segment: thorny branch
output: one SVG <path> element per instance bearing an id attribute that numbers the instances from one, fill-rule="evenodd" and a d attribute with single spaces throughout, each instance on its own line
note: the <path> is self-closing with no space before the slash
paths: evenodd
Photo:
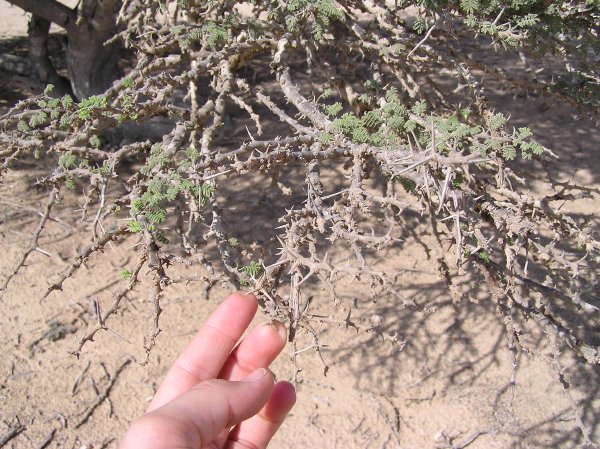
<path id="1" fill-rule="evenodd" d="M 24 250 L 19 260 L 10 274 L 6 278 L 0 290 L 1 291 L 6 290 L 7 287 L 10 281 L 19 271 L 25 264 L 28 257 L 33 251 L 39 250 L 38 243 L 41 234 L 50 216 L 50 212 L 58 199 L 59 188 L 53 187 L 51 191 L 43 214 L 37 228 L 34 232 L 30 245 Z"/>
<path id="2" fill-rule="evenodd" d="M 80 338 L 77 348 L 71 353 L 78 357 L 79 357 L 86 342 L 93 341 L 95 335 L 98 331 L 107 329 L 106 323 L 109 317 L 118 312 L 120 304 L 123 299 L 134 287 L 138 281 L 139 273 L 147 259 L 148 255 L 146 250 L 143 250 L 139 256 L 138 261 L 133 269 L 130 277 L 125 286 L 114 295 L 111 307 L 103 313 L 101 309 L 97 309 L 97 324 L 86 332 L 83 337 Z"/>
<path id="3" fill-rule="evenodd" d="M 73 276 L 75 272 L 88 258 L 92 254 L 100 251 L 110 242 L 116 240 L 121 236 L 126 233 L 127 229 L 126 225 L 123 225 L 107 232 L 94 243 L 81 248 L 78 255 L 74 259 L 68 268 L 62 273 L 58 275 L 58 279 L 50 284 L 44 295 L 45 299 L 52 291 L 61 290 L 65 280 Z"/>

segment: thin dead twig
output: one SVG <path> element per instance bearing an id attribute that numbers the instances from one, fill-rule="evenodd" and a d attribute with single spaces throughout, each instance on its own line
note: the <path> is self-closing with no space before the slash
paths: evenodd
<path id="1" fill-rule="evenodd" d="M 476 431 L 472 434 L 459 443 L 451 445 L 451 449 L 463 449 L 471 444 L 480 436 L 489 433 L 486 431 L 478 431 L 480 430 Z"/>
<path id="2" fill-rule="evenodd" d="M 8 275 L 0 289 L 0 291 L 4 291 L 13 277 L 15 276 L 24 265 L 29 255 L 38 248 L 38 242 L 41 234 L 49 218 L 52 208 L 57 201 L 59 191 L 57 187 L 54 186 L 48 198 L 44 213 L 41 218 L 37 228 L 34 233 L 30 244 L 23 253 L 19 261 L 13 269 L 12 273 Z"/>
<path id="3" fill-rule="evenodd" d="M 64 281 L 72 276 L 75 272 L 85 261 L 91 254 L 101 250 L 109 243 L 114 240 L 116 240 L 122 235 L 128 232 L 128 227 L 124 224 L 108 232 L 91 245 L 85 246 L 80 250 L 79 255 L 74 258 L 71 264 L 64 272 L 60 274 L 58 280 L 49 285 L 42 299 L 46 298 L 53 291 L 62 289 Z"/>
<path id="4" fill-rule="evenodd" d="M 50 444 L 54 437 L 56 432 L 56 429 L 52 429 L 42 442 L 36 446 L 36 449 L 44 449 Z"/>
<path id="5" fill-rule="evenodd" d="M 131 359 L 128 359 L 120 365 L 112 375 L 110 379 L 108 384 L 104 390 L 88 408 L 83 414 L 83 417 L 76 423 L 74 427 L 78 428 L 85 424 L 92 415 L 98 406 L 107 399 L 119 376 L 124 370 L 131 362 Z"/>
<path id="6" fill-rule="evenodd" d="M 439 19 L 436 19 L 436 20 L 429 29 L 426 34 L 409 53 L 406 58 L 408 58 L 427 41 L 436 27 Z"/>
<path id="7" fill-rule="evenodd" d="M 85 375 L 89 369 L 91 365 L 91 361 L 88 361 L 87 365 L 86 366 L 81 372 L 76 379 L 74 383 L 71 391 L 73 396 L 77 393 L 80 385 Z"/>
<path id="8" fill-rule="evenodd" d="M 71 353 L 78 357 L 81 355 L 81 351 L 86 342 L 93 340 L 96 333 L 102 329 L 106 329 L 106 321 L 109 317 L 117 312 L 121 301 L 134 286 L 138 281 L 138 276 L 140 271 L 146 260 L 147 256 L 146 252 L 142 251 L 135 267 L 133 268 L 131 276 L 128 283 L 117 293 L 113 299 L 113 302 L 110 308 L 102 314 L 98 314 L 98 321 L 97 325 L 89 330 L 79 341 L 77 348 Z"/>
<path id="9" fill-rule="evenodd" d="M 25 430 L 25 426 L 20 424 L 12 428 L 5 434 L 1 437 L 0 438 L 0 448 L 1 448 L 18 435 Z"/>

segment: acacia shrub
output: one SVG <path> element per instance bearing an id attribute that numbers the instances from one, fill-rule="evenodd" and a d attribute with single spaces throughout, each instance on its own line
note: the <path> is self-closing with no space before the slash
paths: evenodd
<path id="1" fill-rule="evenodd" d="M 257 0 L 241 4 L 224 1 L 123 2 L 115 13 L 114 41 L 120 41 L 136 53 L 133 69 L 102 93 L 77 100 L 68 95 L 54 96 L 50 85 L 41 96 L 22 101 L 1 118 L 2 173 L 19 160 L 42 157 L 51 167 L 38 184 L 49 189 L 48 203 L 31 242 L 4 281 L 3 290 L 26 263 L 65 188 L 86 195 L 84 225 L 91 229 L 91 241 L 49 285 L 46 296 L 58 291 L 91 255 L 134 234 L 139 236 L 136 264 L 122 272 L 123 285 L 97 326 L 90 328 L 80 341 L 75 354 L 101 330 L 139 280 L 141 269 L 151 271 L 153 322 L 144 344 L 149 353 L 159 330 L 161 292 L 173 282 L 225 283 L 254 290 L 270 315 L 288 320 L 292 342 L 300 329 L 314 336 L 304 286 L 316 278 L 330 294 L 332 307 L 337 306 L 336 282 L 343 277 L 368 280 L 373 296 L 385 291 L 397 299 L 396 307 L 412 307 L 414 303 L 393 281 L 393 274 L 373 268 L 370 257 L 406 238 L 406 216 L 418 216 L 427 225 L 432 261 L 455 301 L 465 300 L 455 279 L 464 270 L 483 282 L 504 323 L 515 367 L 517 350 L 536 351 L 520 344 L 526 321 L 533 319 L 555 350 L 545 357 L 565 384 L 560 353 L 572 350 L 582 363 L 599 364 L 598 342 L 580 329 L 597 323 L 600 304 L 596 291 L 600 244 L 594 236 L 558 205 L 596 194 L 594 190 L 567 182 L 553 195 L 534 196 L 527 189 L 532 158 L 545 164 L 557 155 L 537 142 L 530 127 L 512 127 L 508 117 L 488 107 L 485 76 L 494 76 L 516 89 L 546 96 L 548 102 L 568 102 L 586 116 L 598 118 L 598 3 L 593 1 L 411 1 Z M 295 196 L 272 209 L 279 222 L 271 231 L 273 238 L 257 243 L 234 231 L 224 216 L 239 198 L 222 195 L 224 183 L 238 176 L 267 177 L 271 188 Z M 516 77 L 463 51 L 474 42 L 500 54 L 518 52 L 529 67 Z M 333 264 L 327 257 L 328 242 L 346 246 L 352 257 L 347 264 Z M 169 276 L 171 264 L 200 265 L 206 274 L 185 278 Z M 165 131 L 157 138 L 147 138 L 139 129 L 161 122 Z M 284 175 L 292 168 L 301 175 L 301 186 L 290 186 Z M 345 174 L 338 182 L 324 181 L 323 167 Z M 590 443 L 590 430 L 579 420 L 583 441 Z M 178 241 L 185 255 L 175 254 L 168 242 Z M 115 140 L 115 128 L 127 136 Z M 387 225 L 372 227 L 375 217 Z M 119 181 L 126 189 L 111 188 Z"/>

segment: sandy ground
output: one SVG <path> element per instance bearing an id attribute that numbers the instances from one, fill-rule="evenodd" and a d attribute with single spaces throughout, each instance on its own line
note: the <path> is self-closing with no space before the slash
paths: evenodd
<path id="1" fill-rule="evenodd" d="M 10 38 L 19 35 L 23 35 L 26 31 L 27 22 L 26 13 L 21 9 L 11 5 L 4 0 L 0 0 L 0 38 L 3 39 Z"/>
<path id="2" fill-rule="evenodd" d="M 366 328 L 378 315 L 384 318 L 377 332 L 361 333 L 332 323 L 315 326 L 324 347 L 320 352 L 330 368 L 325 377 L 322 363 L 313 349 L 299 355 L 298 403 L 272 444 L 272 448 L 436 448 L 503 449 L 516 448 L 576 448 L 581 441 L 571 407 L 552 371 L 540 359 L 520 353 L 516 389 L 509 389 L 511 366 L 502 324 L 490 299 L 474 291 L 473 302 L 455 306 L 420 245 L 413 242 L 381 255 L 379 266 L 395 277 L 400 289 L 424 307 L 400 309 L 390 297 L 371 298 L 365 285 L 340 285 L 341 304 L 332 318 L 342 321 L 352 305 L 352 320 Z M 228 291 L 216 285 L 206 300 L 201 297 L 198 286 L 175 285 L 166 291 L 160 334 L 147 365 L 137 363 L 144 360 L 143 339 L 151 312 L 144 285 L 128 296 L 120 313 L 109 321 L 110 331 L 98 333 L 95 341 L 87 344 L 80 359 L 70 356 L 83 332 L 95 325 L 94 301 L 106 310 L 121 281 L 119 271 L 133 263 L 133 238 L 92 258 L 74 279 L 67 280 L 64 290 L 40 301 L 48 280 L 64 267 L 79 245 L 88 242 L 89 234 L 78 227 L 78 199 L 66 196 L 62 207 L 39 244 L 47 254 L 33 253 L 23 273 L 0 296 L 0 347 L 5 351 L 0 361 L 0 441 L 15 428 L 20 432 L 3 445 L 7 448 L 49 448 L 90 449 L 113 448 L 131 421 L 140 415 L 175 356 Z M 492 105 L 521 124 L 537 116 L 534 131 L 542 143 L 569 157 L 555 166 L 557 179 L 575 179 L 592 187 L 600 186 L 597 174 L 599 130 L 570 110 L 561 109 L 558 113 L 541 108 L 538 99 L 507 95 L 499 86 Z M 10 271 L 36 225 L 46 194 L 30 187 L 42 167 L 26 164 L 8 174 L 0 189 L 0 274 Z M 600 377 L 597 367 L 581 367 L 567 357 L 571 391 L 596 439 L 599 429 L 599 394 Z M 0 108 L 37 88 L 27 78 L 0 70 Z M 13 40 L 24 34 L 26 17 L 19 10 L 0 0 L 0 41 Z M 586 199 L 568 207 L 581 221 L 597 227 L 599 202 Z M 290 379 L 294 370 L 290 355 L 294 349 L 288 347 L 272 368 L 280 379 Z M 330 315 L 332 308 L 325 293 L 314 287 L 313 313 Z M 396 332 L 406 344 L 393 344 L 381 337 Z M 310 345 L 308 337 L 301 334 L 297 349 Z"/>

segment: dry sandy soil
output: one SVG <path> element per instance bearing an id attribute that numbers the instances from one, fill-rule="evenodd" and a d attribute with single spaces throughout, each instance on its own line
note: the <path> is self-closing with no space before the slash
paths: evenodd
<path id="1" fill-rule="evenodd" d="M 581 440 L 572 408 L 553 372 L 541 359 L 520 353 L 516 389 L 508 389 L 511 367 L 503 326 L 492 302 L 483 295 L 475 302 L 455 306 L 420 245 L 415 242 L 384 254 L 378 265 L 396 278 L 399 288 L 423 307 L 400 309 L 385 295 L 373 301 L 364 285 L 340 286 L 341 305 L 334 318 L 342 321 L 351 305 L 355 322 L 365 327 L 380 316 L 383 320 L 377 331 L 362 333 L 332 323 L 315 326 L 324 347 L 320 352 L 330 368 L 325 377 L 319 356 L 311 349 L 299 355 L 298 403 L 272 444 L 272 448 L 432 448 L 441 449 L 576 448 Z M 132 239 L 92 258 L 76 277 L 66 282 L 64 290 L 40 302 L 48 278 L 52 278 L 90 237 L 79 225 L 78 198 L 65 197 L 62 207 L 39 244 L 47 254 L 33 252 L 26 268 L 0 296 L 0 425 L 0 442 L 16 428 L 20 432 L 0 447 L 90 449 L 113 448 L 131 421 L 141 414 L 174 357 L 227 292 L 216 285 L 205 300 L 196 286 L 177 285 L 167 290 L 161 324 L 162 331 L 147 365 L 137 363 L 144 360 L 143 338 L 151 312 L 143 286 L 128 296 L 120 313 L 109 321 L 110 331 L 99 333 L 95 341 L 87 344 L 80 359 L 69 355 L 86 329 L 95 325 L 94 300 L 106 309 L 120 281 L 119 271 L 133 262 Z M 595 126 L 568 109 L 546 110 L 538 99 L 513 96 L 499 87 L 491 98 L 493 106 L 521 124 L 535 117 L 534 131 L 542 143 L 556 150 L 565 160 L 555 164 L 556 179 L 574 179 L 591 187 L 600 187 L 598 173 L 600 134 Z M 10 271 L 36 225 L 47 194 L 30 187 L 42 167 L 24 164 L 7 175 L 0 189 L 0 274 Z M 567 357 L 571 391 L 594 438 L 599 440 L 600 376 L 596 367 L 582 367 Z M 23 56 L 26 18 L 23 13 L 0 0 L 0 51 Z M 38 89 L 27 77 L 0 68 L 0 108 Z M 599 204 L 589 199 L 569 206 L 577 219 L 597 228 Z M 290 360 L 291 348 L 287 348 L 272 369 L 280 379 L 290 379 L 294 370 Z M 313 313 L 331 314 L 326 294 L 314 287 Z M 392 344 L 381 337 L 396 332 L 406 344 Z M 302 334 L 297 348 L 311 344 Z M 249 206 L 258 200 L 248 195 Z"/>

